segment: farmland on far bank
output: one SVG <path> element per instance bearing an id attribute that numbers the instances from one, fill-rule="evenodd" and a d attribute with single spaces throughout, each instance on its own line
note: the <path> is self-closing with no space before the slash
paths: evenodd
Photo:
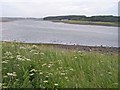
<path id="1" fill-rule="evenodd" d="M 76 15 L 69 15 L 67 16 L 52 16 L 44 17 L 43 20 L 48 20 L 56 22 L 61 22 L 71 24 L 75 24 L 90 25 L 96 25 L 111 26 L 120 26 L 120 21 L 119 23 L 120 17 L 116 16 L 93 16 L 89 17 L 82 15 L 84 16 Z"/>

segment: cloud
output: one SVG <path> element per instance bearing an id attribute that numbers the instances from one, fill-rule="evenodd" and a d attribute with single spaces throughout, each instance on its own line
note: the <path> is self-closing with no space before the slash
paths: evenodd
<path id="1" fill-rule="evenodd" d="M 2 0 L 2 15 L 5 16 L 15 16 L 32 17 L 41 17 L 53 15 L 70 15 L 68 14 L 73 15 L 89 15 L 87 16 L 96 15 L 117 15 L 118 11 L 118 9 L 117 5 L 119 0 L 100 0 L 98 3 L 98 0 L 88 0 L 90 1 L 86 0 L 17 0 L 19 1 L 13 0 Z"/>

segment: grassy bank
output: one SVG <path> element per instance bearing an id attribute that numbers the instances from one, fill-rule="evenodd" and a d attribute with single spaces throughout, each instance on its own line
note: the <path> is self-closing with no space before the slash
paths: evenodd
<path id="1" fill-rule="evenodd" d="M 49 88 L 59 88 L 57 87 L 64 88 L 76 88 L 97 88 L 114 88 L 118 86 L 118 55 L 116 54 L 111 54 L 113 55 L 108 54 L 104 54 L 92 52 L 88 52 L 75 50 L 67 50 L 60 48 L 56 48 L 52 46 L 54 45 L 41 45 L 35 44 L 37 45 L 29 44 L 16 43 L 10 42 L 12 43 L 3 42 L 2 45 L 2 64 L 3 84 L 3 88 Z"/>
<path id="2" fill-rule="evenodd" d="M 96 22 L 90 21 L 86 21 L 72 20 L 68 20 L 64 21 L 53 21 L 56 22 L 61 22 L 71 24 L 75 24 L 88 25 L 96 25 L 109 26 L 117 26 L 115 27 L 120 26 L 120 24 L 119 24 L 116 22 Z"/>

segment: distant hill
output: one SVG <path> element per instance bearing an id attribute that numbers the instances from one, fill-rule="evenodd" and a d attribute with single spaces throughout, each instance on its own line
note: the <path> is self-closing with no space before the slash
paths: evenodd
<path id="1" fill-rule="evenodd" d="M 25 19 L 30 20 L 37 20 L 35 21 L 40 20 L 44 20 L 41 18 L 30 18 L 18 17 L 0 17 L 0 22 L 6 22 L 18 20 L 27 20 Z"/>
<path id="2" fill-rule="evenodd" d="M 43 20 L 75 20 L 88 21 L 95 21 L 108 22 L 118 22 L 118 19 L 120 22 L 120 17 L 116 16 L 108 15 L 110 16 L 94 16 L 88 17 L 84 15 L 80 16 L 81 15 L 69 15 L 65 16 L 54 16 L 44 17 Z"/>

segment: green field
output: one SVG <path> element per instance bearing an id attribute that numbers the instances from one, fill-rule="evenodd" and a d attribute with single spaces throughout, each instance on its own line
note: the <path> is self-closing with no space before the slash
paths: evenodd
<path id="1" fill-rule="evenodd" d="M 2 45 L 2 72 L 3 82 L 2 84 L 3 88 L 76 88 L 105 88 L 117 88 L 118 86 L 118 55 L 116 54 L 105 54 L 93 52 L 89 52 L 73 50 L 67 50 L 53 47 L 53 45 L 43 45 L 35 44 L 37 45 L 29 44 L 16 43 L 10 42 L 12 43 L 3 42 Z"/>
<path id="2" fill-rule="evenodd" d="M 120 24 L 117 23 L 119 22 L 97 22 L 93 21 L 95 22 L 91 21 L 87 21 L 73 20 L 67 20 L 65 21 L 54 21 L 57 22 L 61 22 L 71 24 L 76 24 L 89 25 L 96 25 L 109 26 L 120 26 Z"/>

